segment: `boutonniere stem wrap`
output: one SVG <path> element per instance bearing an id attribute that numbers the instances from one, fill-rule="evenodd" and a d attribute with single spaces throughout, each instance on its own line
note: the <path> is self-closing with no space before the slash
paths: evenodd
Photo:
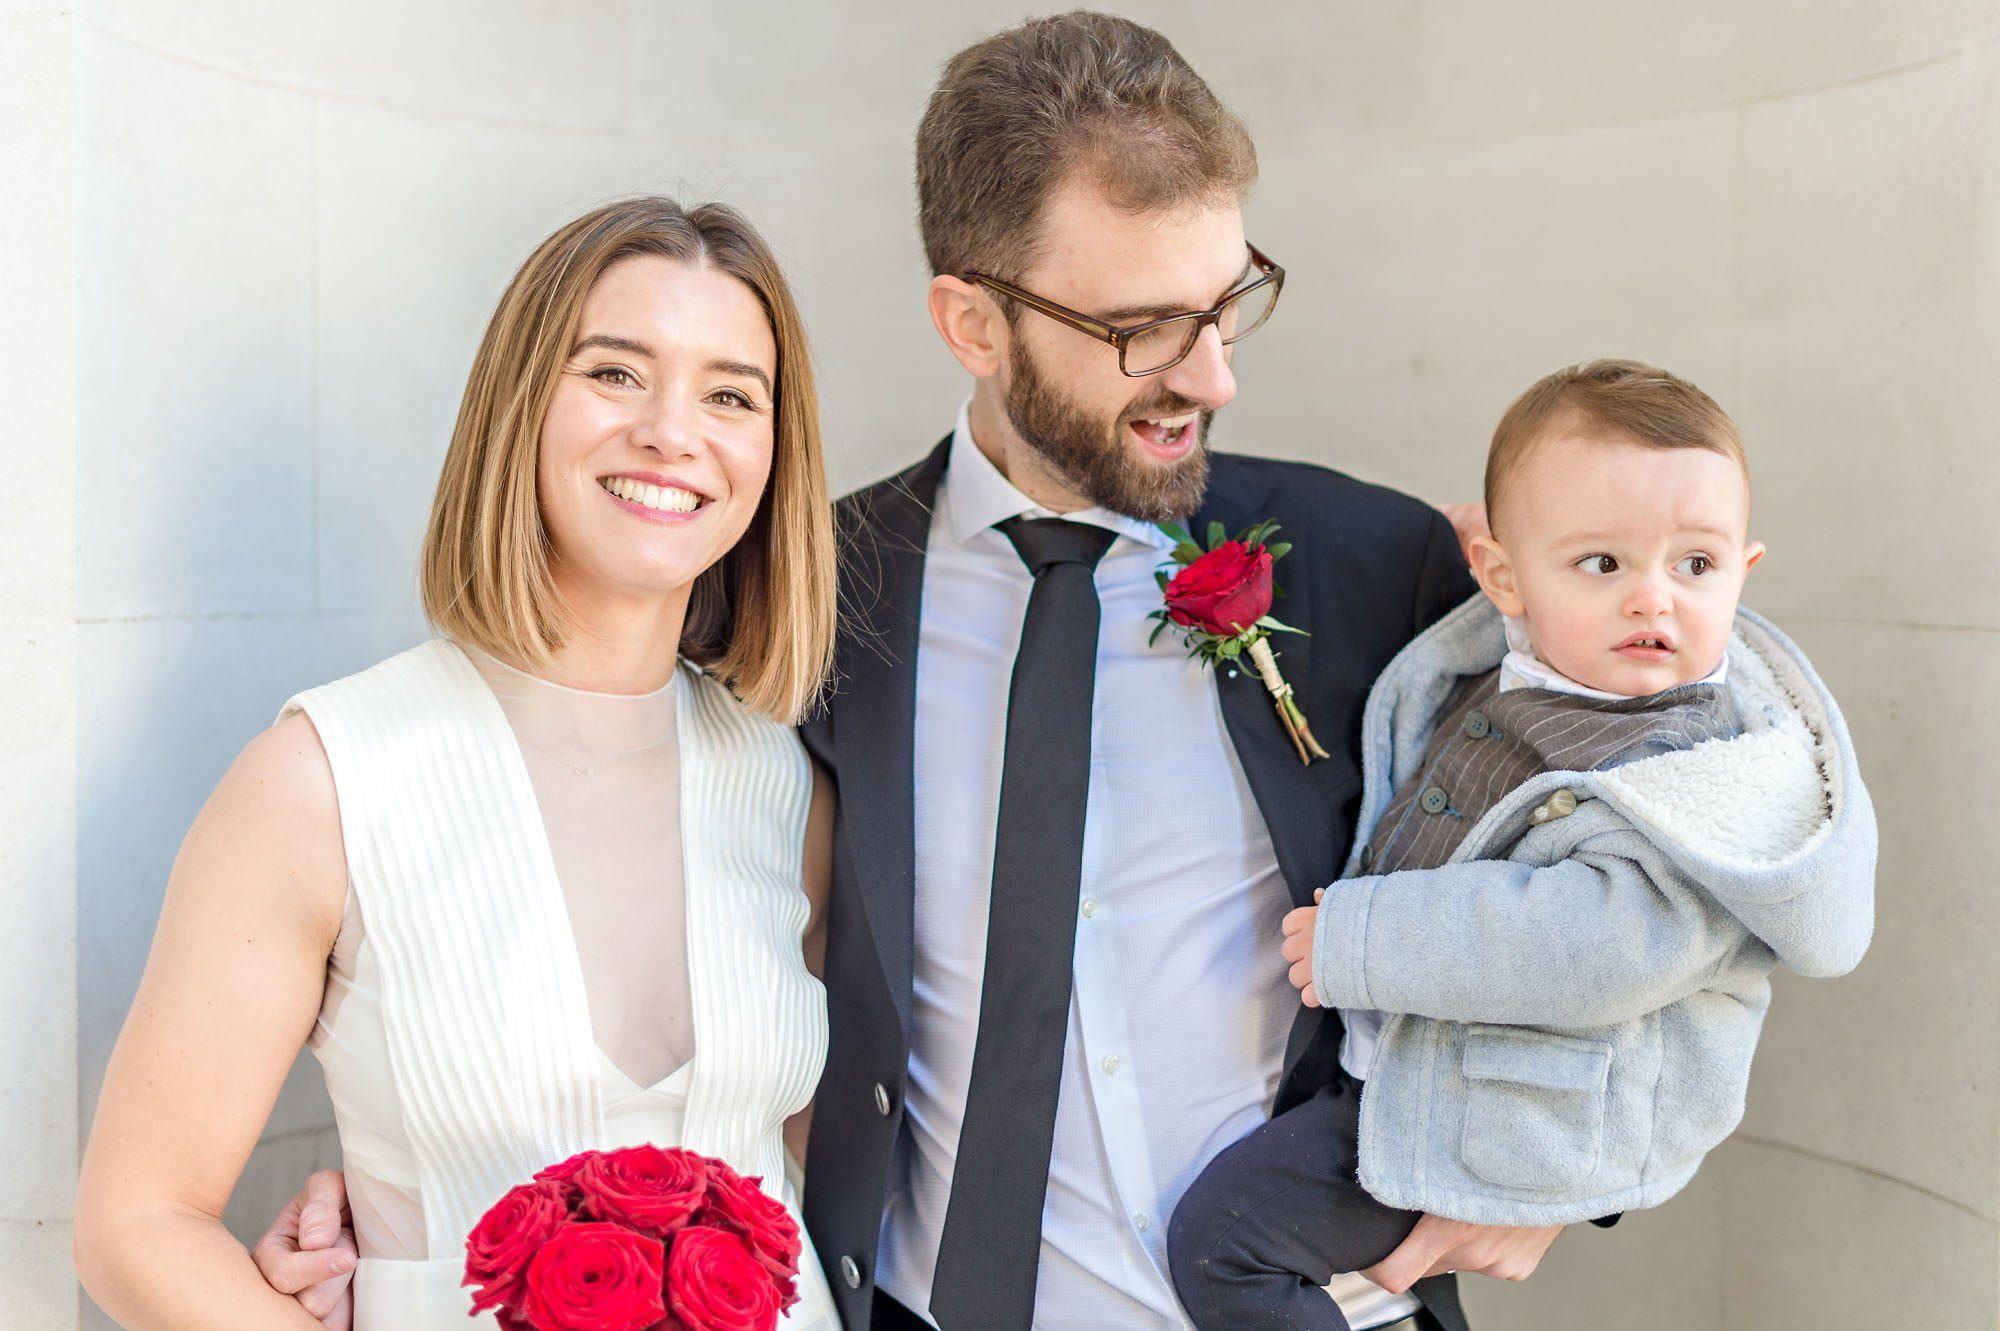
<path id="1" fill-rule="evenodd" d="M 1148 617 L 1158 621 L 1150 642 L 1171 627 L 1179 630 L 1190 653 L 1211 665 L 1240 667 L 1245 657 L 1273 698 L 1279 718 L 1302 763 L 1329 756 L 1312 733 L 1290 685 L 1281 675 L 1270 639 L 1273 632 L 1302 633 L 1270 616 L 1273 600 L 1282 593 L 1273 580 L 1273 564 L 1292 548 L 1288 543 L 1268 543 L 1279 524 L 1265 520 L 1232 538 L 1220 522 L 1209 524 L 1206 549 L 1183 527 L 1163 523 L 1160 528 L 1176 542 L 1170 557 L 1178 572 L 1163 566 L 1156 574 L 1166 605 Z"/>

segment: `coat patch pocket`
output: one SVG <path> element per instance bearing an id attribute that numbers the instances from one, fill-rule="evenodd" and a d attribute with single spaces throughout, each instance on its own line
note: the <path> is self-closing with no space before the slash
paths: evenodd
<path id="1" fill-rule="evenodd" d="M 1471 1027 L 1461 1061 L 1467 1089 L 1459 1157 L 1467 1169 L 1486 1182 L 1513 1189 L 1550 1192 L 1576 1186 L 1594 1174 L 1602 1152 L 1607 1086 L 1612 1053 L 1609 1044 L 1544 1032 L 1494 1027 Z"/>

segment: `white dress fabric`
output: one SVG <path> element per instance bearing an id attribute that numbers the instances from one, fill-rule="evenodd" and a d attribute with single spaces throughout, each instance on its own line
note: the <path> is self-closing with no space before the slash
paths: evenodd
<path id="1" fill-rule="evenodd" d="M 800 884 L 810 768 L 791 730 L 751 715 L 720 685 L 687 665 L 658 693 L 629 698 L 563 689 L 441 640 L 291 700 L 312 719 L 333 770 L 349 869 L 349 891 L 312 1045 L 322 1064 L 339 1129 L 361 1261 L 355 1280 L 355 1331 L 466 1327 L 471 1294 L 460 1286 L 464 1235 L 507 1189 L 574 1152 L 651 1142 L 720 1157 L 798 1212 L 781 1136 L 783 1121 L 808 1102 L 826 1055 L 825 993 L 804 967 L 800 940 L 810 909 Z M 835 1331 L 838 1316 L 808 1240 L 789 1331 Z"/>

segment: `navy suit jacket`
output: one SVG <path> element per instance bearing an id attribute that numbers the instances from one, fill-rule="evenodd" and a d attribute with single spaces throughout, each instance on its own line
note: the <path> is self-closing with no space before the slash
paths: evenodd
<path id="1" fill-rule="evenodd" d="M 804 1199 L 805 1218 L 849 1329 L 869 1326 L 876 1250 L 892 1148 L 900 1127 L 911 1007 L 914 876 L 913 728 L 920 601 L 932 506 L 951 443 L 948 438 L 920 464 L 837 503 L 842 618 L 830 702 L 801 729 L 808 748 L 839 790 L 825 975 L 830 1011 L 830 1050 L 812 1121 Z M 1314 465 L 1217 454 L 1194 531 L 1218 520 L 1231 532 L 1271 518 L 1294 547 L 1276 569 L 1284 595 L 1272 612 L 1307 636 L 1279 635 L 1280 664 L 1329 759 L 1301 765 L 1261 684 L 1251 673 L 1215 675 L 1227 731 L 1263 816 L 1285 880 L 1298 906 L 1335 879 L 1347 856 L 1360 794 L 1360 720 L 1374 678 L 1403 645 L 1474 591 L 1452 529 L 1438 512 L 1411 498 Z M 1302 1007 L 1288 1043 L 1277 1109 L 1302 1101 L 1335 1075 L 1341 1028 L 1337 1013 Z M 1453 1277 L 1421 1281 L 1416 1291 L 1449 1331 L 1464 1327 Z"/>

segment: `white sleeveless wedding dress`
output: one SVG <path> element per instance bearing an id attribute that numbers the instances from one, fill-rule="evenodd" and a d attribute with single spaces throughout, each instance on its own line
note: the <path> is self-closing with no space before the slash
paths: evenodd
<path id="1" fill-rule="evenodd" d="M 798 1212 L 781 1136 L 783 1121 L 809 1101 L 826 1054 L 825 993 L 805 968 L 799 942 L 810 909 L 801 887 L 803 833 L 811 786 L 808 762 L 792 731 L 749 714 L 721 685 L 685 664 L 663 690 L 633 699 L 564 689 L 442 640 L 289 701 L 313 721 L 333 770 L 350 877 L 345 909 L 311 1046 L 320 1059 L 336 1115 L 361 1261 L 355 1275 L 355 1331 L 413 1331 L 493 1325 L 490 1315 L 469 1323 L 470 1292 L 461 1287 L 464 1235 L 507 1189 L 576 1152 L 651 1142 L 721 1157 Z M 789 1331 L 836 1331 L 839 1317 L 808 1238 L 801 1263 L 800 1302 L 781 1323 Z"/>

